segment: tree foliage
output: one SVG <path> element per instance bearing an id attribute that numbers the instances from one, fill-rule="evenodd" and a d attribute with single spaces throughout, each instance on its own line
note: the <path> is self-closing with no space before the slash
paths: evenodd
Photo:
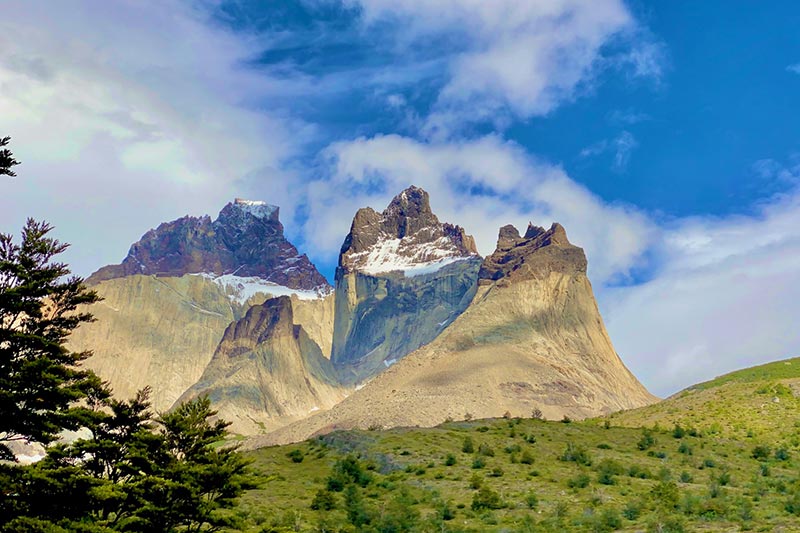
<path id="1" fill-rule="evenodd" d="M 81 324 L 94 320 L 81 306 L 98 301 L 98 295 L 84 286 L 82 278 L 71 276 L 67 266 L 54 260 L 67 246 L 48 236 L 52 226 L 29 219 L 23 229 L 21 243 L 16 245 L 11 235 L 0 234 L 0 457 L 9 461 L 0 465 L 0 531 L 63 532 L 202 532 L 234 525 L 229 510 L 244 491 L 253 487 L 247 462 L 235 447 L 225 446 L 228 423 L 218 420 L 207 397 L 188 402 L 155 418 L 150 408 L 148 387 L 126 402 L 112 397 L 108 384 L 79 365 L 91 352 L 73 352 L 64 345 L 70 333 Z M 49 446 L 45 459 L 31 466 L 17 465 L 8 443 L 15 441 L 35 441 Z M 52 444 L 64 429 L 81 429 L 81 437 L 73 442 Z"/>
<path id="2" fill-rule="evenodd" d="M 14 177 L 17 175 L 10 169 L 14 166 L 18 165 L 19 163 L 13 156 L 12 152 L 7 148 L 2 148 L 7 146 L 10 141 L 10 137 L 0 138 L 0 176 L 3 175 Z"/>
<path id="3" fill-rule="evenodd" d="M 211 420 L 215 415 L 206 397 L 182 404 L 172 412 L 153 420 L 148 399 L 149 390 L 143 390 L 131 401 L 108 400 L 91 428 L 91 436 L 68 445 L 60 444 L 51 448 L 46 458 L 34 466 L 6 469 L 4 481 L 15 497 L 0 499 L 0 516 L 17 516 L 36 523 L 72 531 L 91 526 L 87 531 L 202 532 L 236 525 L 228 511 L 244 491 L 254 486 L 248 470 L 248 463 L 235 447 L 223 446 L 227 423 Z M 17 520 L 6 523 L 4 531 L 14 531 L 23 526 Z"/>
<path id="4" fill-rule="evenodd" d="M 89 356 L 90 352 L 74 352 L 65 347 L 64 343 L 71 332 L 82 323 L 93 320 L 89 313 L 78 311 L 78 306 L 98 301 L 98 295 L 84 286 L 81 278 L 71 275 L 67 266 L 54 259 L 69 246 L 47 236 L 52 229 L 49 224 L 29 219 L 23 229 L 21 243 L 16 245 L 11 234 L 0 234 L 0 458 L 14 460 L 6 443 L 33 440 L 46 444 L 53 441 L 61 429 L 75 429 L 85 423 L 90 410 L 83 406 L 77 406 L 77 401 L 90 395 L 97 395 L 102 383 L 92 372 L 78 368 L 78 364 Z"/>

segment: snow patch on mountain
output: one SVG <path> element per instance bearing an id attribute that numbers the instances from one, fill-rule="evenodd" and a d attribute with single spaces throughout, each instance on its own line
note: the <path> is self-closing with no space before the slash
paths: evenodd
<path id="1" fill-rule="evenodd" d="M 370 249 L 349 255 L 349 260 L 358 265 L 361 272 L 371 275 L 400 271 L 408 278 L 435 272 L 447 265 L 457 261 L 468 259 L 473 256 L 463 256 L 448 237 L 441 237 L 431 242 L 418 243 L 417 239 L 408 236 L 404 238 L 386 238 L 381 240 Z"/>
<path id="2" fill-rule="evenodd" d="M 278 209 L 278 207 L 273 205 L 268 204 L 264 201 L 248 200 L 240 198 L 235 198 L 234 205 L 241 210 L 257 218 L 261 218 L 262 219 L 271 217 Z"/>
<path id="3" fill-rule="evenodd" d="M 197 274 L 191 274 L 202 276 L 213 281 L 222 288 L 231 300 L 242 305 L 255 295 L 261 294 L 273 297 L 293 295 L 302 300 L 312 300 L 324 298 L 330 293 L 330 288 L 320 288 L 313 290 L 300 290 L 287 287 L 256 277 L 245 277 L 229 274 L 219 276 L 208 272 Z"/>

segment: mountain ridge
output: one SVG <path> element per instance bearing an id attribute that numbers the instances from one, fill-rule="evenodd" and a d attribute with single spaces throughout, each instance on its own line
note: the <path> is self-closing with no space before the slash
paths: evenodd
<path id="1" fill-rule="evenodd" d="M 250 446 L 284 444 L 339 429 L 408 426 L 433 427 L 448 419 L 499 417 L 510 411 L 511 416 L 524 416 L 536 408 L 549 418 L 583 418 L 644 405 L 656 401 L 622 363 L 605 331 L 586 273 L 586 261 L 582 250 L 569 242 L 561 225 L 554 225 L 549 231 L 537 230 L 526 239 L 505 227 L 501 229 L 497 251 L 484 261 L 483 275 L 470 305 L 430 343 L 407 355 L 333 408 L 251 441 Z M 499 277 L 494 267 L 503 264 Z"/>
<path id="2" fill-rule="evenodd" d="M 189 274 L 235 275 L 241 277 L 254 277 L 293 289 L 329 291 L 330 285 L 305 254 L 301 254 L 284 236 L 284 229 L 279 219 L 279 208 L 263 202 L 238 198 L 224 206 L 214 221 L 207 215 L 199 217 L 186 216 L 160 225 L 144 234 L 140 240 L 133 244 L 124 260 L 119 264 L 102 267 L 86 279 L 88 284 L 138 274 L 174 277 Z"/>

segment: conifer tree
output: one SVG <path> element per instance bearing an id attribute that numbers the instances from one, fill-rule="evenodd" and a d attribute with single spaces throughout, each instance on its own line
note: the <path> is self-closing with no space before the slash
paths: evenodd
<path id="1" fill-rule="evenodd" d="M 47 223 L 29 219 L 22 231 L 21 244 L 16 244 L 11 234 L 0 234 L 0 459 L 14 460 L 7 443 L 14 441 L 34 441 L 46 444 L 54 440 L 62 429 L 75 429 L 85 423 L 91 409 L 75 403 L 100 387 L 100 380 L 89 371 L 78 368 L 78 364 L 89 356 L 91 352 L 73 352 L 64 345 L 67 337 L 79 325 L 93 320 L 91 314 L 77 310 L 80 305 L 98 301 L 98 295 L 85 287 L 80 277 L 71 276 L 67 265 L 54 260 L 69 246 L 47 236 L 53 228 Z"/>
<path id="2" fill-rule="evenodd" d="M 13 155 L 9 149 L 3 147 L 8 145 L 10 141 L 10 137 L 0 138 L 0 176 L 5 175 L 15 178 L 16 174 L 10 169 L 14 166 L 20 163 L 14 159 Z"/>

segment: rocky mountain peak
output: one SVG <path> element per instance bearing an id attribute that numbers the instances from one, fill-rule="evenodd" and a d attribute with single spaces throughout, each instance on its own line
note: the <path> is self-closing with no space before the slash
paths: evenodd
<path id="1" fill-rule="evenodd" d="M 497 249 L 506 249 L 515 246 L 520 239 L 520 234 L 518 230 L 515 226 L 509 224 L 500 228 L 498 236 Z"/>
<path id="2" fill-rule="evenodd" d="M 217 351 L 223 350 L 226 356 L 233 358 L 240 354 L 253 350 L 255 346 L 271 338 L 294 335 L 293 312 L 291 300 L 287 295 L 267 300 L 263 304 L 250 307 L 243 318 L 230 324 L 224 333 Z"/>
<path id="3" fill-rule="evenodd" d="M 232 202 L 228 203 L 220 212 L 217 219 L 214 223 L 215 227 L 228 228 L 234 228 L 244 232 L 253 225 L 269 226 L 277 233 L 283 236 L 283 227 L 279 220 L 279 207 L 260 201 L 248 200 L 237 198 Z"/>
<path id="4" fill-rule="evenodd" d="M 411 186 L 395 196 L 383 212 L 379 213 L 371 208 L 362 208 L 356 214 L 340 253 L 339 266 L 343 272 L 358 271 L 372 275 L 397 271 L 412 272 L 415 268 L 429 267 L 435 264 L 443 265 L 462 258 L 478 256 L 474 240 L 459 226 L 441 222 L 431 210 L 429 194 L 421 188 Z"/>
<path id="5" fill-rule="evenodd" d="M 583 250 L 571 244 L 563 226 L 554 222 L 548 231 L 530 223 L 523 237 L 513 225 L 503 226 L 499 232 L 497 248 L 493 254 L 485 258 L 479 273 L 479 279 L 483 281 L 494 281 L 504 278 L 511 281 L 544 277 L 551 272 L 586 272 L 587 262 Z"/>
<path id="6" fill-rule="evenodd" d="M 317 290 L 326 293 L 331 287 L 305 254 L 301 254 L 284 236 L 284 229 L 279 219 L 279 208 L 264 202 L 238 198 L 224 206 L 215 221 L 207 216 L 196 217 L 186 216 L 171 222 L 164 223 L 149 231 L 137 242 L 133 244 L 122 263 L 101 268 L 87 280 L 91 283 L 138 274 L 176 277 L 202 273 L 214 276 L 233 275 L 244 278 L 256 278 L 296 290 Z"/>
<path id="7" fill-rule="evenodd" d="M 387 223 L 386 229 L 395 231 L 398 238 L 413 234 L 421 229 L 439 224 L 439 219 L 431 212 L 429 194 L 421 188 L 411 186 L 393 198 L 383 214 Z"/>

